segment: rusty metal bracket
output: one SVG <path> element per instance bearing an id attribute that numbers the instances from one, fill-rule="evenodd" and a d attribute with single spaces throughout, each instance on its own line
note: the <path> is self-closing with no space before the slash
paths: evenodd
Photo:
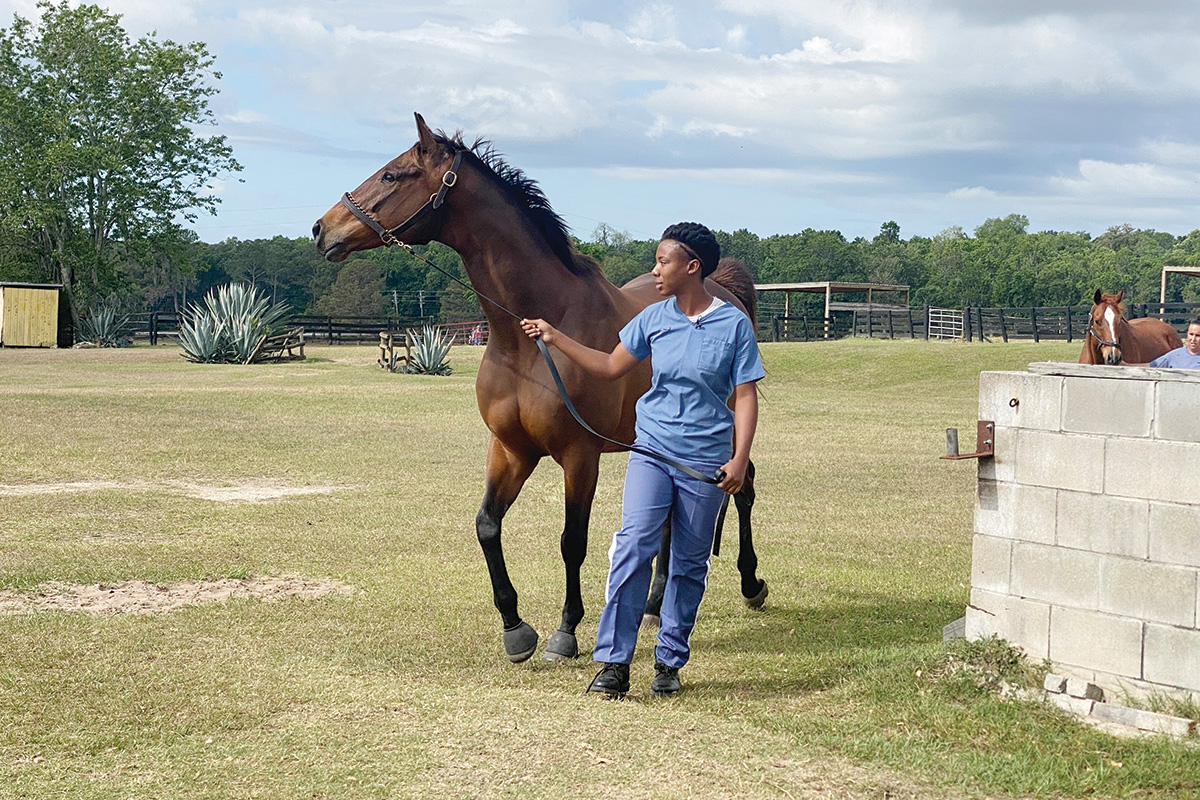
<path id="1" fill-rule="evenodd" d="M 965 454 L 958 453 L 958 429 L 950 428 L 946 429 L 946 444 L 947 454 L 939 458 L 943 460 L 962 460 L 976 458 L 993 458 L 995 449 L 994 434 L 995 426 L 993 421 L 980 419 L 977 423 L 977 445 L 976 452 Z"/>

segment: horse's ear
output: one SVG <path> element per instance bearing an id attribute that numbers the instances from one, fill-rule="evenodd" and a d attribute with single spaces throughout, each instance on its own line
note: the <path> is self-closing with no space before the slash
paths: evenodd
<path id="1" fill-rule="evenodd" d="M 437 151 L 437 142 L 433 133 L 427 125 L 420 113 L 414 112 L 415 119 L 418 137 L 419 150 L 424 154 L 429 154 Z"/>
<path id="2" fill-rule="evenodd" d="M 1096 289 L 1094 296 L 1094 304 L 1100 304 L 1102 297 L 1102 293 L 1100 289 Z"/>
<path id="3" fill-rule="evenodd" d="M 1124 292 L 1123 288 L 1117 294 L 1115 298 L 1115 302 L 1120 303 L 1122 300 Z"/>

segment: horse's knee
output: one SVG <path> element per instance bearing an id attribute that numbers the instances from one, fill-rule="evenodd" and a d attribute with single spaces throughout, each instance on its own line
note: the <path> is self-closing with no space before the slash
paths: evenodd
<path id="1" fill-rule="evenodd" d="M 500 535 L 502 515 L 490 510 L 484 505 L 477 513 L 475 522 L 477 538 L 482 546 L 487 547 L 496 543 L 499 539 Z"/>

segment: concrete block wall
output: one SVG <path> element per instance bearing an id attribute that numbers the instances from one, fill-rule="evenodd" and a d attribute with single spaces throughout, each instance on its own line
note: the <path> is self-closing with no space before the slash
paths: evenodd
<path id="1" fill-rule="evenodd" d="M 986 372 L 980 378 L 979 418 L 995 421 L 995 457 L 980 461 L 972 554 L 972 591 L 965 632 L 970 639 L 996 634 L 1023 648 L 1032 658 L 1051 660 L 1058 671 L 1096 683 L 1117 694 L 1200 692 L 1200 371 L 1056 364 L 1031 364 L 1028 372 Z"/>

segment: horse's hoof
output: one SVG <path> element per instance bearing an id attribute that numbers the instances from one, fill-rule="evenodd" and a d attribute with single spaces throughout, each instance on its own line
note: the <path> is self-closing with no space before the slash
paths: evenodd
<path id="1" fill-rule="evenodd" d="M 761 587 L 757 594 L 752 597 L 744 597 L 744 602 L 747 607 L 751 609 L 758 609 L 762 608 L 769 593 L 769 590 L 765 580 L 760 580 Z"/>
<path id="2" fill-rule="evenodd" d="M 527 623 L 522 621 L 519 626 L 511 630 L 504 630 L 503 638 L 506 654 L 511 662 L 518 663 L 525 661 L 535 652 L 539 638 L 537 632 Z"/>
<path id="3" fill-rule="evenodd" d="M 659 615 L 651 614 L 643 614 L 640 624 L 642 629 L 647 630 L 656 630 L 660 628 L 661 624 L 661 620 Z"/>
<path id="4" fill-rule="evenodd" d="M 576 636 L 558 629 L 548 642 L 543 655 L 545 660 L 557 662 L 577 658 L 579 654 Z"/>

